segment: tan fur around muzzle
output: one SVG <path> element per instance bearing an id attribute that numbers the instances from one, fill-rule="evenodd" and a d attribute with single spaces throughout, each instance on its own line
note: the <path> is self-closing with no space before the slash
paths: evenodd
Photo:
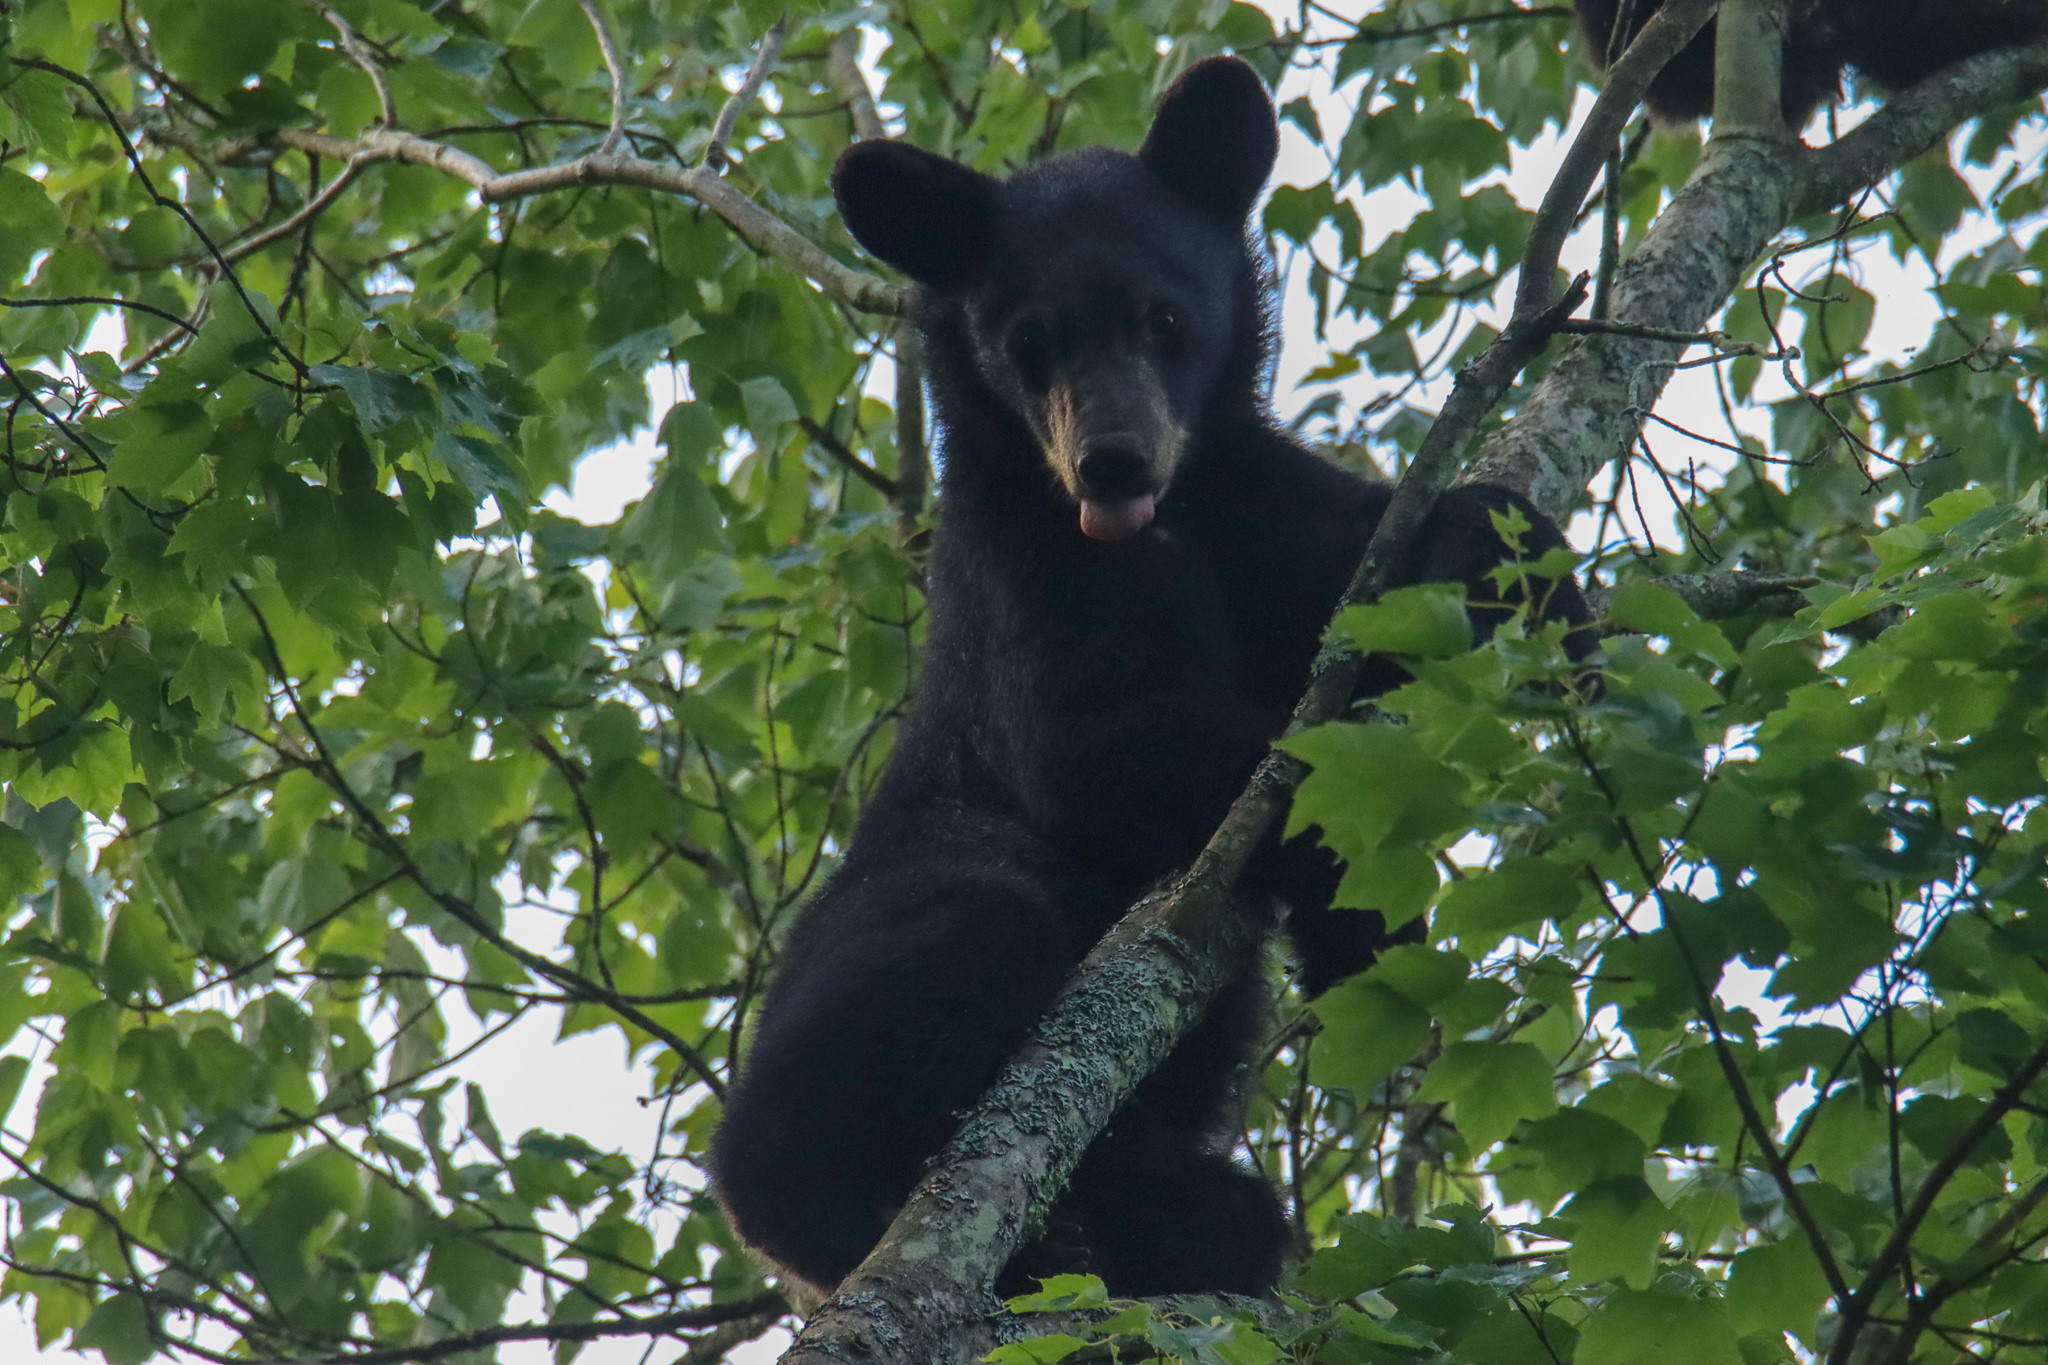
<path id="1" fill-rule="evenodd" d="M 1091 436 L 1125 432 L 1137 438 L 1156 489 L 1163 490 L 1173 478 L 1187 433 L 1174 423 L 1165 393 L 1148 370 L 1134 387 L 1136 391 L 1091 400 L 1080 385 L 1058 382 L 1049 389 L 1039 420 L 1034 423 L 1046 459 L 1067 493 L 1078 501 L 1082 496 L 1079 467 Z"/>

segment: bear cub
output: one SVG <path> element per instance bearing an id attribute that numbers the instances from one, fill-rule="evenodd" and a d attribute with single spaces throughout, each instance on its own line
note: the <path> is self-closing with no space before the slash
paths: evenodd
<path id="1" fill-rule="evenodd" d="M 713 1187 L 738 1233 L 797 1277 L 829 1289 L 868 1255 L 919 1177 L 1091 947 L 1149 885 L 1185 866 L 1200 849 L 1299 699 L 1325 623 L 1384 509 L 1390 490 L 1326 462 L 1283 433 L 1268 409 L 1272 306 L 1268 262 L 1247 223 L 1278 150 L 1273 103 L 1249 65 L 1217 57 L 1193 66 L 1165 94 L 1140 152 L 1076 150 L 999 179 L 899 142 L 865 141 L 840 157 L 833 188 L 854 239 L 913 280 L 943 470 L 929 577 L 930 632 L 918 697 L 839 869 L 795 923 L 712 1150 Z M 1092 1270 L 1118 1295 L 1272 1290 L 1290 1238 L 1280 1199 L 1266 1179 L 1233 1157 L 1244 1073 L 1269 1019 L 1263 971 L 1252 963 L 1087 1152 L 1043 1239 L 1019 1252 L 997 1287 L 1022 1293 L 1030 1275 Z M 1342 868 L 1309 834 L 1261 850 L 1245 890 L 1284 905 L 1305 991 L 1367 966 L 1389 939 L 1378 915 L 1330 906 Z M 1465 583 L 1481 639 L 1510 611 L 1488 574 L 1508 556 L 1488 514 L 1515 507 L 1533 524 L 1528 554 L 1563 545 L 1558 529 L 1511 491 L 1469 485 L 1441 498 L 1406 578 Z M 1582 625 L 1590 613 L 1567 579 L 1542 592 L 1547 615 Z M 1380 665 L 1366 690 L 1385 690 L 1401 675 Z"/>

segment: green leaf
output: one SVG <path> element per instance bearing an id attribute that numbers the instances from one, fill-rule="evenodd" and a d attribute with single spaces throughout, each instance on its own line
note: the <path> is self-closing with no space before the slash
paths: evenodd
<path id="1" fill-rule="evenodd" d="M 1314 1008 L 1325 1029 L 1312 1048 L 1312 1070 L 1318 1085 L 1347 1087 L 1362 1101 L 1397 1068 L 1417 1056 L 1430 1039 L 1430 1017 L 1426 1010 L 1383 984 L 1363 978 L 1353 978 L 1318 998 Z"/>
<path id="2" fill-rule="evenodd" d="M 1525 1043 L 1459 1042 L 1448 1044 L 1430 1068 L 1420 1092 L 1421 1098 L 1448 1102 L 1453 1122 L 1476 1152 L 1507 1136 L 1521 1120 L 1541 1117 L 1557 1108 L 1550 1062 L 1537 1047 Z"/>
<path id="3" fill-rule="evenodd" d="M 1671 1215 L 1638 1173 L 1607 1178 L 1584 1189 L 1565 1206 L 1560 1215 L 1576 1224 L 1569 1262 L 1573 1279 L 1582 1283 L 1595 1283 L 1615 1278 L 1637 1289 L 1647 1289 L 1656 1269 L 1657 1258 Z"/>
<path id="4" fill-rule="evenodd" d="M 1725 1308 L 1718 1302 L 1670 1293 L 1621 1290 L 1610 1296 L 1583 1327 L 1573 1365 L 1745 1365 Z"/>
<path id="5" fill-rule="evenodd" d="M 42 184 L 11 167 L 0 166 L 0 281 L 13 281 L 19 278 L 37 252 L 53 246 L 61 239 L 65 226 L 64 214 L 50 199 Z"/>
<path id="6" fill-rule="evenodd" d="M 1657 584 L 1637 580 L 1621 584 L 1609 598 L 1608 617 L 1628 630 L 1667 637 L 1674 645 L 1725 666 L 1734 664 L 1738 655 L 1724 634 L 1716 627 L 1700 618 L 1686 602 L 1670 589 Z"/>
<path id="7" fill-rule="evenodd" d="M 1361 652 L 1438 657 L 1460 654 L 1472 648 L 1472 633 L 1461 590 L 1452 586 L 1433 584 L 1395 589 L 1384 594 L 1377 603 L 1346 608 L 1336 619 L 1335 629 L 1349 638 L 1353 647 Z"/>
<path id="8" fill-rule="evenodd" d="M 1439 933 L 1499 935 L 1514 932 L 1549 919 L 1569 920 L 1584 898 L 1583 873 L 1538 857 L 1505 860 L 1501 865 L 1450 884 L 1443 895 L 1435 922 Z"/>
<path id="9" fill-rule="evenodd" d="M 73 1336 L 73 1344 L 77 1349 L 97 1350 L 110 1365 L 141 1365 L 156 1354 L 156 1342 L 151 1332 L 148 1308 L 140 1294 L 122 1292 L 102 1301 Z"/>
<path id="10" fill-rule="evenodd" d="M 1409 729 L 1385 725 L 1340 723 L 1322 726 L 1282 740 L 1281 746 L 1311 764 L 1314 769 L 1297 792 L 1286 830 L 1290 835 L 1314 823 L 1323 826 L 1326 842 L 1348 858 L 1363 859 L 1387 843 L 1415 847 L 1463 825 L 1465 781 L 1455 770 L 1425 752 Z"/>
<path id="11" fill-rule="evenodd" d="M 1050 1365 L 1086 1348 L 1090 1343 L 1085 1339 L 1063 1334 L 1048 1334 L 1001 1346 L 982 1358 L 994 1365 Z"/>
<path id="12" fill-rule="evenodd" d="M 0 1123 L 6 1123 L 19 1096 L 29 1070 L 29 1062 L 26 1057 L 11 1054 L 0 1057 Z"/>
<path id="13" fill-rule="evenodd" d="M 1793 1332 L 1811 1348 L 1818 1344 L 1817 1320 L 1830 1295 L 1826 1278 L 1808 1242 L 1795 1235 L 1748 1248 L 1737 1254 L 1729 1273 L 1727 1299 L 1731 1323 L 1738 1334 Z"/>

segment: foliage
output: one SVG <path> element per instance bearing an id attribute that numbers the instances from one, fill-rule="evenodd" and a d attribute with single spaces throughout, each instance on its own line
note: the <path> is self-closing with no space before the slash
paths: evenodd
<path id="1" fill-rule="evenodd" d="M 827 169 L 855 129 L 829 50 L 862 33 L 889 129 L 993 171 L 1059 147 L 1136 141 L 1157 91 L 1191 60 L 1232 47 L 1271 76 L 1315 67 L 1344 94 L 1284 106 L 1331 174 L 1274 192 L 1265 214 L 1318 352 L 1288 410 L 1342 459 L 1398 471 L 1455 366 L 1485 341 L 1532 217 L 1509 158 L 1566 125 L 1582 78 L 1560 9 L 1504 14 L 1500 0 L 1397 0 L 1359 27 L 1217 0 L 931 0 L 866 10 L 793 7 L 769 81 L 720 146 L 713 131 L 781 7 L 654 0 L 31 1 L 0 13 L 0 398 L 7 408 L 0 592 L 0 1108 L 8 1295 L 32 1305 L 38 1336 L 128 1362 L 207 1352 L 348 1359 L 391 1347 L 484 1358 L 498 1341 L 690 1336 L 701 1360 L 766 1331 L 784 1311 L 704 1194 L 697 1163 L 791 910 L 832 866 L 916 677 L 925 456 L 890 317 L 860 313 L 699 198 L 633 183 L 570 183 L 486 202 L 459 173 L 390 149 L 398 127 L 504 172 L 616 149 L 677 169 L 705 166 L 845 267 L 866 268 L 831 218 Z M 1290 1324 L 1127 1309 L 1004 1355 L 1044 1361 L 1122 1333 L 1182 1360 L 1783 1361 L 1861 1336 L 1872 1359 L 2047 1358 L 2048 895 L 2043 889 L 2048 587 L 2040 416 L 2043 227 L 2040 108 L 1987 118 L 1837 219 L 1806 223 L 1726 310 L 1712 446 L 1654 424 L 1574 532 L 1618 622 L 1598 699 L 1580 697 L 1551 635 L 1518 627 L 1473 653 L 1439 590 L 1396 593 L 1341 628 L 1410 662 L 1416 680 L 1381 703 L 1404 725 L 1333 725 L 1296 741 L 1316 770 L 1296 805 L 1353 863 L 1346 895 L 1432 929 L 1309 1009 L 1287 1005 L 1248 1122 L 1249 1149 L 1294 1196 L 1309 1255 Z M 461 1063 L 470 1043 L 531 1014 L 622 1038 L 650 1066 L 657 1155 L 642 1165 L 567 1132 L 501 1133 Z M 665 452 L 651 488 L 606 525 L 544 506 L 590 453 L 651 425 Z M 1798 616 L 1705 620 L 1651 577 L 1741 563 L 1815 581 Z M 1605 203 L 1623 247 L 1638 240 L 1694 165 L 1696 139 L 1632 134 Z M 650 411 L 650 366 L 687 376 L 684 401 Z M 607 45 L 626 69 L 617 145 Z M 1090 1309 L 1072 1284 L 1031 1307 Z"/>

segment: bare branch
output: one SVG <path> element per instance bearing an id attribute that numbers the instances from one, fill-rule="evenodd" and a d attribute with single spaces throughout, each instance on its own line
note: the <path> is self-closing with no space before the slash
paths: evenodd
<path id="1" fill-rule="evenodd" d="M 1958 125 L 2011 102 L 2039 94 L 2048 83 L 2048 40 L 2022 46 L 1992 51 L 1954 65 L 1896 97 L 1865 122 L 1830 145 L 1804 158 L 1804 173 L 1795 204 L 1796 214 L 1818 213 L 1850 199 L 1948 135 Z"/>
<path id="2" fill-rule="evenodd" d="M 729 161 L 728 149 L 740 115 L 758 94 L 779 55 L 787 21 L 779 17 L 765 33 L 754 61 L 739 86 L 724 103 L 716 119 L 703 155 L 703 164 L 715 170 L 723 170 Z"/>
<path id="3" fill-rule="evenodd" d="M 386 128 L 395 126 L 398 118 L 395 103 L 386 77 L 374 54 L 347 20 L 334 7 L 319 0 L 305 0 L 306 4 L 327 19 L 336 28 L 342 50 L 370 79 L 376 91 L 380 107 L 380 124 Z"/>
<path id="4" fill-rule="evenodd" d="M 1807 576 L 1786 576 L 1751 570 L 1730 570 L 1712 573 L 1665 575 L 1648 580 L 1675 593 L 1699 616 L 1710 621 L 1752 613 L 1773 616 L 1790 616 L 1809 604 L 1802 591 L 1819 581 Z M 1605 616 L 1609 594 L 1605 589 L 1588 589 L 1586 595 L 1597 616 Z"/>
<path id="5" fill-rule="evenodd" d="M 1786 0 L 1726 0 L 1717 23 L 1714 99 L 1714 135 L 1718 137 L 1753 137 L 1771 146 L 1795 141 L 1795 133 L 1787 124 L 1781 92 L 1781 72 L 1787 21 Z"/>
<path id="6" fill-rule="evenodd" d="M 614 36 L 595 0 L 578 0 L 595 33 L 611 84 L 612 108 L 609 129 L 598 150 L 598 155 L 612 155 L 617 151 L 624 137 L 627 91 L 627 76 Z"/>
<path id="7" fill-rule="evenodd" d="M 861 29 L 850 26 L 834 37 L 828 52 L 828 73 L 831 84 L 845 101 L 858 139 L 865 140 L 883 139 L 888 135 L 858 62 L 862 41 Z"/>
<path id="8" fill-rule="evenodd" d="M 637 157 L 589 155 L 554 165 L 500 174 L 475 155 L 409 133 L 374 129 L 350 139 L 286 128 L 277 135 L 283 144 L 314 154 L 348 160 L 394 160 L 436 168 L 469 182 L 488 204 L 576 187 L 610 184 L 640 185 L 696 201 L 719 215 L 755 248 L 811 279 L 833 297 L 860 311 L 894 315 L 908 311 L 908 289 L 845 265 L 704 165 L 686 169 Z"/>
<path id="9" fill-rule="evenodd" d="M 769 1291 L 744 1300 L 696 1306 L 643 1317 L 627 1315 L 592 1322 L 545 1324 L 510 1324 L 418 1344 L 335 1354 L 317 1358 L 317 1365 L 403 1365 L 484 1350 L 503 1343 L 529 1341 L 556 1343 L 583 1342 L 618 1336 L 665 1336 L 691 1329 L 722 1327 L 766 1317 L 770 1324 L 788 1309 L 780 1294 Z M 249 1365 L 307 1365 L 306 1356 L 251 1361 Z"/>
<path id="10" fill-rule="evenodd" d="M 1561 163 L 1533 222 L 1517 286 L 1515 315 L 1529 318 L 1548 306 L 1559 255 L 1591 187 L 1608 160 L 1623 128 L 1657 75 L 1714 14 L 1720 0 L 1675 0 L 1659 9 L 1610 69 L 1606 84 Z"/>
<path id="11" fill-rule="evenodd" d="M 842 466 L 887 497 L 894 499 L 898 491 L 897 484 L 858 456 L 827 428 L 813 419 L 804 416 L 798 418 L 798 425 L 814 443 Z"/>
<path id="12" fill-rule="evenodd" d="M 1777 350 L 1754 343 L 1743 341 L 1724 331 L 1687 332 L 1604 320 L 1573 319 L 1560 324 L 1557 331 L 1571 335 L 1611 335 L 1669 342 L 1687 346 L 1704 344 L 1716 352 L 1715 359 L 1751 356 L 1770 361 L 1778 361 L 1798 358 L 1797 347 Z"/>
<path id="13" fill-rule="evenodd" d="M 238 242 L 224 250 L 223 255 L 229 261 L 239 260 L 277 241 L 294 234 L 325 211 L 349 185 L 367 162 L 364 158 L 358 157 L 349 161 L 334 178 L 300 209 L 283 220 Z"/>

